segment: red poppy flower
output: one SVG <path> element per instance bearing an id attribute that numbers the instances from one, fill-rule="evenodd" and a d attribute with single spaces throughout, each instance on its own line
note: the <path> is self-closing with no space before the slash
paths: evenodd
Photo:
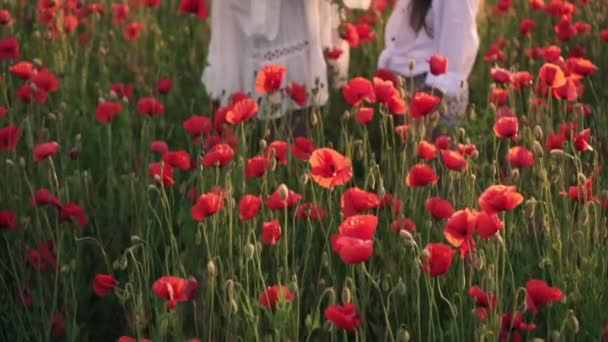
<path id="1" fill-rule="evenodd" d="M 0 127 L 0 152 L 14 151 L 19 141 L 21 136 L 22 128 L 15 126 L 10 126 Z"/>
<path id="2" fill-rule="evenodd" d="M 35 207 L 45 205 L 52 205 L 60 209 L 62 206 L 61 202 L 46 188 L 41 188 L 36 190 L 30 200 L 30 204 Z"/>
<path id="3" fill-rule="evenodd" d="M 4 229 L 13 230 L 17 228 L 16 217 L 16 215 L 14 211 L 10 210 L 0 210 L 0 229 Z"/>
<path id="4" fill-rule="evenodd" d="M 11 26 L 14 22 L 15 21 L 11 14 L 8 10 L 0 10 L 0 25 L 3 26 Z"/>
<path id="5" fill-rule="evenodd" d="M 313 141 L 305 137 L 299 136 L 294 138 L 294 142 L 291 146 L 291 152 L 295 158 L 305 162 L 309 161 L 310 158 L 313 152 L 317 149 Z"/>
<path id="6" fill-rule="evenodd" d="M 547 137 L 546 147 L 548 150 L 559 149 L 561 150 L 566 139 L 565 135 L 559 134 L 549 134 Z"/>
<path id="7" fill-rule="evenodd" d="M 455 252 L 450 246 L 442 243 L 428 243 L 423 252 L 424 258 L 422 267 L 425 272 L 434 277 L 442 275 L 448 272 L 452 262 Z"/>
<path id="8" fill-rule="evenodd" d="M 206 218 L 215 214 L 224 207 L 224 200 L 222 195 L 219 195 L 213 192 L 209 192 L 200 196 L 191 210 L 192 217 L 198 221 L 202 221 L 206 219 Z"/>
<path id="9" fill-rule="evenodd" d="M 332 249 L 334 252 L 338 253 L 343 262 L 347 264 L 357 264 L 365 261 L 373 254 L 373 238 L 378 222 L 378 218 L 373 215 L 355 215 L 347 218 L 339 227 L 339 234 L 334 234 L 331 239 Z"/>
<path id="10" fill-rule="evenodd" d="M 205 0 L 182 0 L 178 12 L 180 14 L 184 13 L 188 13 L 196 15 L 199 19 L 203 20 L 207 18 L 209 14 L 208 7 Z"/>
<path id="11" fill-rule="evenodd" d="M 257 75 L 256 82 L 256 92 L 261 95 L 272 94 L 279 90 L 282 84 L 285 75 L 287 71 L 286 67 L 274 64 L 262 66 Z"/>
<path id="12" fill-rule="evenodd" d="M 168 78 L 162 78 L 157 81 L 156 91 L 160 94 L 168 94 L 172 88 L 173 84 L 172 79 Z"/>
<path id="13" fill-rule="evenodd" d="M 374 109 L 369 107 L 362 107 L 357 110 L 356 116 L 355 114 L 355 119 L 358 123 L 362 125 L 366 125 L 372 121 L 374 114 Z"/>
<path id="14" fill-rule="evenodd" d="M 114 3 L 111 8 L 112 16 L 112 20 L 113 24 L 120 25 L 126 22 L 129 16 L 129 8 L 126 4 L 118 3 Z"/>
<path id="15" fill-rule="evenodd" d="M 69 219 L 74 218 L 78 223 L 82 227 L 86 226 L 88 222 L 87 216 L 83 208 L 79 205 L 75 203 L 67 203 L 61 207 L 61 210 L 59 214 L 59 219 L 58 217 L 59 222 L 63 222 Z"/>
<path id="16" fill-rule="evenodd" d="M 271 162 L 265 157 L 261 156 L 257 156 L 251 158 L 247 160 L 247 165 L 246 163 L 245 171 L 246 179 L 250 179 L 254 178 L 263 177 L 271 166 Z"/>
<path id="17" fill-rule="evenodd" d="M 150 145 L 150 150 L 155 153 L 159 153 L 157 154 L 163 155 L 169 151 L 169 148 L 166 142 L 161 140 L 162 141 L 153 141 Z"/>
<path id="18" fill-rule="evenodd" d="M 600 32 L 600 39 L 604 42 L 608 42 L 608 28 L 606 29 L 605 29 L 601 31 Z"/>
<path id="19" fill-rule="evenodd" d="M 434 218 L 439 220 L 444 219 L 451 217 L 454 213 L 454 209 L 450 201 L 443 199 L 439 197 L 434 197 L 427 199 L 425 205 L 427 210 Z"/>
<path id="20" fill-rule="evenodd" d="M 194 136 L 198 136 L 206 134 L 210 132 L 213 127 L 212 124 L 211 119 L 205 116 L 193 115 L 188 119 L 184 121 L 183 126 L 186 131 L 190 134 Z"/>
<path id="21" fill-rule="evenodd" d="M 534 79 L 533 75 L 526 71 L 519 71 L 521 72 L 516 72 L 512 74 L 511 81 L 511 88 L 516 90 L 521 89 L 522 89 L 531 85 Z"/>
<path id="22" fill-rule="evenodd" d="M 363 211 L 378 207 L 380 203 L 380 200 L 377 194 L 368 192 L 358 188 L 359 187 L 350 188 L 343 193 L 341 199 L 341 208 L 342 214 L 346 217 L 352 216 L 357 214 Z"/>
<path id="23" fill-rule="evenodd" d="M 25 84 L 17 91 L 16 95 L 25 103 L 29 103 L 33 100 L 40 104 L 44 104 L 47 99 L 47 93 L 43 89 L 35 88 L 29 84 Z"/>
<path id="24" fill-rule="evenodd" d="M 451 148 L 452 142 L 451 137 L 447 135 L 441 135 L 435 139 L 435 145 L 438 149 L 442 150 L 446 150 Z"/>
<path id="25" fill-rule="evenodd" d="M 518 135 L 519 123 L 517 117 L 513 116 L 503 116 L 496 119 L 493 129 L 497 137 L 502 138 L 510 138 L 514 141 L 518 139 Z"/>
<path id="26" fill-rule="evenodd" d="M 497 83 L 510 83 L 511 81 L 511 75 L 510 71 L 502 68 L 496 67 L 495 67 L 490 70 L 491 78 Z"/>
<path id="27" fill-rule="evenodd" d="M 561 68 L 557 65 L 550 63 L 545 63 L 541 68 L 539 72 L 539 76 L 546 86 L 555 88 L 563 86 L 566 82 L 565 74 Z"/>
<path id="28" fill-rule="evenodd" d="M 286 87 L 285 92 L 298 106 L 302 107 L 306 107 L 308 100 L 308 94 L 306 88 L 302 85 L 293 81 L 289 81 Z"/>
<path id="29" fill-rule="evenodd" d="M 256 196 L 248 194 L 245 194 L 241 199 L 239 203 L 239 213 L 241 221 L 244 222 L 256 217 L 260 209 L 262 203 L 262 199 L 260 196 Z"/>
<path id="30" fill-rule="evenodd" d="M 138 40 L 144 27 L 144 23 L 142 22 L 134 21 L 125 26 L 123 33 L 124 38 L 131 41 L 135 41 Z"/>
<path id="31" fill-rule="evenodd" d="M 167 164 L 171 166 L 179 169 L 183 171 L 187 171 L 191 168 L 192 162 L 190 155 L 184 150 L 180 150 L 176 151 L 172 151 L 166 152 L 163 156 L 163 161 Z"/>
<path id="32" fill-rule="evenodd" d="M 149 174 L 156 183 L 162 183 L 163 186 L 169 186 L 175 183 L 174 179 L 172 178 L 173 174 L 173 170 L 171 166 L 167 164 L 155 163 L 151 163 L 149 166 Z"/>
<path id="33" fill-rule="evenodd" d="M 263 243 L 270 245 L 274 245 L 280 240 L 281 236 L 281 228 L 278 219 L 273 220 L 268 222 L 263 222 L 262 230 L 260 238 Z"/>
<path id="34" fill-rule="evenodd" d="M 214 146 L 203 156 L 202 161 L 203 165 L 207 167 L 222 167 L 229 163 L 233 158 L 235 154 L 234 150 L 230 146 L 226 144 L 221 143 Z"/>
<path id="35" fill-rule="evenodd" d="M 459 247 L 466 241 L 471 240 L 476 224 L 476 212 L 470 209 L 464 209 L 455 212 L 446 222 L 444 228 L 444 235 L 447 241 L 454 247 Z"/>
<path id="36" fill-rule="evenodd" d="M 66 333 L 65 328 L 64 316 L 60 313 L 56 313 L 52 315 L 51 320 L 51 335 L 53 338 L 60 339 L 64 337 Z"/>
<path id="37" fill-rule="evenodd" d="M 127 98 L 125 99 L 130 99 L 133 95 L 133 86 L 129 84 L 125 84 L 115 83 L 117 84 L 113 84 L 110 88 L 110 92 L 120 99 Z"/>
<path id="38" fill-rule="evenodd" d="M 274 157 L 277 161 L 279 163 L 283 165 L 287 165 L 288 161 L 288 143 L 284 141 L 280 140 L 275 140 L 267 146 L 264 152 L 264 156 L 269 159 L 274 153 Z"/>
<path id="39" fill-rule="evenodd" d="M 9 71 L 15 75 L 19 78 L 25 80 L 29 80 L 34 75 L 35 71 L 33 63 L 22 61 L 21 61 L 9 67 Z"/>
<path id="40" fill-rule="evenodd" d="M 152 286 L 152 290 L 158 297 L 167 301 L 166 305 L 167 309 L 174 309 L 177 303 L 182 302 L 187 302 L 192 300 L 198 288 L 198 281 L 193 277 L 189 277 L 188 279 L 172 276 L 163 276 L 155 281 Z"/>
<path id="41" fill-rule="evenodd" d="M 431 113 L 436 110 L 441 101 L 441 98 L 424 92 L 417 92 L 413 97 L 411 101 L 410 110 L 413 119 L 419 119 Z"/>
<path id="42" fill-rule="evenodd" d="M 110 274 L 96 274 L 93 284 L 93 289 L 96 295 L 100 297 L 103 297 L 109 294 L 118 284 L 118 282 L 114 276 Z"/>
<path id="43" fill-rule="evenodd" d="M 379 78 L 386 81 L 390 81 L 393 85 L 393 86 L 397 86 L 398 82 L 397 77 L 391 70 L 385 69 L 379 68 L 381 69 L 377 69 L 374 75 L 374 77 Z"/>
<path id="44" fill-rule="evenodd" d="M 494 87 L 496 88 L 492 88 L 490 95 L 490 101 L 494 106 L 499 107 L 503 105 L 505 103 L 507 99 L 508 93 L 505 89 L 502 88 L 498 88 Z"/>
<path id="45" fill-rule="evenodd" d="M 117 341 L 118 342 L 154 342 L 150 339 L 144 338 L 135 338 L 128 336 L 120 336 Z"/>
<path id="46" fill-rule="evenodd" d="M 469 289 L 467 294 L 469 298 L 474 298 L 475 300 L 476 310 L 475 308 L 476 313 L 482 322 L 486 321 L 490 313 L 496 309 L 497 305 L 497 299 L 494 293 L 489 291 L 485 293 L 479 286 L 475 285 Z"/>
<path id="47" fill-rule="evenodd" d="M 521 22 L 520 27 L 520 34 L 523 35 L 531 35 L 533 30 L 536 29 L 537 25 L 535 21 L 531 19 L 525 19 Z"/>
<path id="48" fill-rule="evenodd" d="M 12 37 L 6 37 L 0 41 L 0 60 L 18 60 L 20 55 L 20 48 L 18 40 Z"/>
<path id="49" fill-rule="evenodd" d="M 254 100 L 250 98 L 246 98 L 241 100 L 230 106 L 226 114 L 225 121 L 229 123 L 235 125 L 247 121 L 257 114 L 259 110 L 258 103 Z"/>
<path id="50" fill-rule="evenodd" d="M 283 303 L 292 302 L 295 297 L 288 287 L 280 285 L 274 285 L 269 287 L 264 291 L 260 294 L 259 299 L 260 306 L 264 308 L 274 310 L 279 303 Z"/>
<path id="51" fill-rule="evenodd" d="M 518 206 L 523 202 L 523 196 L 517 192 L 515 186 L 496 185 L 492 185 L 485 190 L 479 197 L 478 202 L 479 206 L 485 211 L 490 214 L 513 209 Z"/>
<path id="52" fill-rule="evenodd" d="M 476 145 L 471 143 L 468 143 L 464 144 L 458 144 L 457 149 L 460 153 L 467 157 L 472 157 L 477 150 L 476 147 Z"/>
<path id="53" fill-rule="evenodd" d="M 362 77 L 357 77 L 350 80 L 342 89 L 343 95 L 347 103 L 352 106 L 358 106 L 362 101 L 366 101 L 368 103 L 374 103 L 376 99 L 374 88 L 370 81 Z"/>
<path id="54" fill-rule="evenodd" d="M 434 160 L 437 156 L 438 149 L 437 148 L 434 144 L 425 140 L 421 140 L 418 145 L 417 152 L 417 156 L 427 161 Z"/>
<path id="55" fill-rule="evenodd" d="M 347 41 L 349 45 L 351 48 L 355 48 L 359 46 L 360 42 L 358 31 L 356 27 L 356 26 L 351 23 L 347 22 L 342 23 L 342 24 L 340 28 L 340 37 L 346 41 Z"/>
<path id="56" fill-rule="evenodd" d="M 402 206 L 403 206 L 403 202 L 398 198 L 390 194 L 386 193 L 382 198 L 380 202 L 379 207 L 381 209 L 387 209 L 391 210 L 391 211 L 394 216 L 398 216 L 401 212 Z"/>
<path id="57" fill-rule="evenodd" d="M 591 135 L 590 129 L 586 129 L 582 131 L 575 137 L 574 141 L 574 145 L 577 150 L 582 152 L 589 151 L 593 151 L 593 148 L 589 144 L 588 142 L 590 138 L 590 133 Z"/>
<path id="58" fill-rule="evenodd" d="M 563 297 L 563 292 L 559 288 L 555 287 L 550 287 L 545 281 L 537 279 L 533 279 L 528 281 L 526 285 L 526 306 L 535 316 L 539 310 L 548 303 L 553 302 L 560 301 Z"/>
<path id="59" fill-rule="evenodd" d="M 579 99 L 583 95 L 584 91 L 584 86 L 580 79 L 580 76 L 576 74 L 572 74 L 566 77 L 566 83 L 560 87 L 556 87 L 552 89 L 553 96 L 557 99 L 566 99 L 569 101 L 575 101 Z"/>
<path id="60" fill-rule="evenodd" d="M 330 321 L 338 328 L 343 329 L 349 332 L 355 331 L 358 326 L 363 322 L 357 311 L 354 305 L 350 303 L 347 303 L 342 306 L 338 305 L 330 305 L 325 309 L 324 314 L 325 318 Z"/>
<path id="61" fill-rule="evenodd" d="M 404 124 L 402 125 L 396 126 L 394 129 L 395 133 L 399 136 L 402 142 L 406 142 L 408 137 L 408 131 L 410 127 L 410 125 Z"/>
<path id="62" fill-rule="evenodd" d="M 436 75 L 441 75 L 446 73 L 448 68 L 448 61 L 446 57 L 439 55 L 431 55 L 431 56 L 428 60 L 429 65 L 431 74 Z"/>
<path id="63" fill-rule="evenodd" d="M 327 216 L 327 211 L 322 207 L 314 203 L 302 203 L 298 208 L 295 215 L 299 220 L 304 220 L 319 221 L 325 219 Z"/>
<path id="64" fill-rule="evenodd" d="M 501 328 L 499 336 L 499 342 L 522 342 L 521 332 L 530 331 L 535 329 L 536 325 L 532 323 L 527 323 L 523 322 L 523 313 L 519 312 L 513 313 L 515 314 L 507 313 L 503 314 L 501 322 Z"/>
<path id="65" fill-rule="evenodd" d="M 285 186 L 280 186 L 277 190 L 267 198 L 265 203 L 267 207 L 273 210 L 282 210 L 288 208 L 294 207 L 299 201 L 303 199 L 303 196 L 289 189 Z"/>
<path id="66" fill-rule="evenodd" d="M 391 223 L 390 227 L 391 231 L 398 234 L 401 230 L 404 230 L 409 232 L 413 232 L 416 230 L 416 226 L 413 220 L 412 220 L 408 218 L 401 218 L 396 220 L 395 220 Z"/>
<path id="67" fill-rule="evenodd" d="M 516 146 L 509 149 L 507 153 L 507 160 L 511 166 L 511 167 L 516 168 L 525 168 L 532 167 L 535 162 L 534 157 L 532 152 L 526 148 L 522 146 Z"/>
<path id="68" fill-rule="evenodd" d="M 146 115 L 150 116 L 159 115 L 164 113 L 164 105 L 160 101 L 153 97 L 140 98 L 137 104 L 137 110 L 140 115 Z"/>
<path id="69" fill-rule="evenodd" d="M 63 18 L 63 31 L 66 33 L 70 33 L 72 32 L 78 27 L 79 21 L 77 17 L 72 15 L 65 15 Z"/>
<path id="70" fill-rule="evenodd" d="M 111 102 L 106 101 L 99 103 L 97 107 L 95 112 L 96 118 L 99 123 L 107 123 L 113 120 L 113 119 L 123 108 L 122 104 Z"/>
<path id="71" fill-rule="evenodd" d="M 45 241 L 38 241 L 37 246 L 39 247 L 36 249 L 31 249 L 27 251 L 26 256 L 26 260 L 31 267 L 38 271 L 45 271 L 51 269 L 56 269 L 58 265 L 56 256 L 54 252 L 54 240 L 47 240 Z"/>
<path id="72" fill-rule="evenodd" d="M 327 188 L 331 188 L 343 185 L 349 182 L 353 176 L 353 172 L 350 159 L 334 150 L 329 148 L 321 148 L 314 151 L 310 157 L 309 162 L 311 169 L 311 176 L 314 181 L 321 186 Z"/>
<path id="73" fill-rule="evenodd" d="M 451 150 L 441 150 L 441 153 L 443 162 L 448 169 L 456 171 L 461 171 L 467 168 L 467 162 L 463 155 L 460 152 Z"/>
<path id="74" fill-rule="evenodd" d="M 478 235 L 483 238 L 490 238 L 496 235 L 496 233 L 504 227 L 504 223 L 500 219 L 496 213 L 490 214 L 484 211 L 482 211 L 477 213 L 476 224 L 475 228 Z"/>
<path id="75" fill-rule="evenodd" d="M 431 184 L 435 184 L 439 178 L 431 167 L 425 164 L 415 164 L 410 170 L 406 178 L 406 186 L 412 187 L 425 186 Z"/>
<path id="76" fill-rule="evenodd" d="M 578 75 L 582 76 L 586 76 L 590 75 L 594 73 L 598 70 L 598 67 L 589 60 L 584 58 L 580 58 L 570 57 L 566 62 L 567 67 L 569 71 Z"/>
<path id="77" fill-rule="evenodd" d="M 44 143 L 36 145 L 33 150 L 33 159 L 38 162 L 42 161 L 54 155 L 59 147 L 59 144 L 55 141 L 51 141 L 53 142 Z"/>
<path id="78" fill-rule="evenodd" d="M 585 203 L 591 201 L 595 202 L 599 202 L 599 198 L 593 194 L 593 178 L 588 178 L 584 184 L 574 185 L 576 186 L 570 186 L 567 192 L 561 190 L 560 195 L 565 195 L 569 197 L 578 202 Z"/>
<path id="79" fill-rule="evenodd" d="M 327 51 L 326 53 L 326 57 L 331 60 L 337 60 L 344 52 L 344 51 L 338 48 L 334 48 L 332 49 Z"/>
<path id="80" fill-rule="evenodd" d="M 578 33 L 575 25 L 572 24 L 571 19 L 567 16 L 563 16 L 559 23 L 554 26 L 554 30 L 557 36 L 557 40 L 561 42 L 565 42 L 570 40 L 574 38 Z"/>
<path id="81" fill-rule="evenodd" d="M 375 96 L 378 101 L 386 106 L 390 112 L 394 114 L 401 115 L 405 114 L 407 108 L 403 99 L 399 91 L 394 87 L 394 83 L 391 81 L 384 80 L 380 78 L 374 77 L 373 81 Z"/>

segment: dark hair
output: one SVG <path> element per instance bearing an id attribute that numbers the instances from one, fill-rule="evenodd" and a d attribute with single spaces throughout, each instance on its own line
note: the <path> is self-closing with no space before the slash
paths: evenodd
<path id="1" fill-rule="evenodd" d="M 430 8 L 433 0 L 412 0 L 410 8 L 410 20 L 411 26 L 414 30 L 414 31 L 418 32 L 424 27 L 426 30 L 425 23 L 425 19 Z"/>

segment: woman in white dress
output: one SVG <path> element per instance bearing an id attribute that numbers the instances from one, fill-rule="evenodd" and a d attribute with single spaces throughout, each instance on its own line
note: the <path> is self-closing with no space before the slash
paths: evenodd
<path id="1" fill-rule="evenodd" d="M 263 65 L 276 64 L 288 68 L 281 89 L 290 81 L 297 82 L 306 88 L 309 100 L 302 107 L 285 98 L 281 99 L 281 108 L 259 119 L 275 119 L 291 113 L 287 126 L 295 131 L 293 135 L 308 135 L 308 122 L 305 109 L 311 106 L 325 104 L 328 97 L 328 70 L 324 51 L 338 48 L 343 51 L 342 55 L 332 63 L 337 77 L 333 86 L 339 86 L 346 81 L 349 58 L 348 45 L 339 35 L 340 18 L 337 5 L 328 0 L 217 0 L 212 3 L 211 20 L 211 39 L 208 58 L 208 64 L 203 73 L 202 80 L 211 97 L 223 106 L 229 103 L 231 93 L 244 92 L 254 97 L 259 97 L 255 90 L 256 73 Z M 351 5 L 363 8 L 369 7 L 370 0 L 350 0 Z M 268 112 L 261 108 L 260 113 Z"/>
<path id="2" fill-rule="evenodd" d="M 441 93 L 446 101 L 447 109 L 440 112 L 440 122 L 452 127 L 458 126 L 458 118 L 464 115 L 468 104 L 468 85 L 467 80 L 474 64 L 479 48 L 479 42 L 476 19 L 482 0 L 397 0 L 396 5 L 387 23 L 385 34 L 385 48 L 379 58 L 378 68 L 390 70 L 406 78 L 406 85 L 414 84 L 415 91 L 434 89 L 435 94 Z M 448 59 L 447 73 L 437 76 L 430 74 L 428 60 L 431 55 L 441 55 Z"/>

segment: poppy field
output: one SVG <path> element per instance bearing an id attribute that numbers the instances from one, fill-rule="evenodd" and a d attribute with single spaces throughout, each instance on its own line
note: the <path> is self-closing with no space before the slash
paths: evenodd
<path id="1" fill-rule="evenodd" d="M 346 11 L 340 33 L 350 46 L 350 78 L 333 90 L 327 105 L 307 110 L 312 135 L 294 138 L 255 116 L 275 109 L 267 97 L 293 104 L 306 103 L 310 93 L 285 77 L 285 67 L 267 64 L 256 74 L 256 94 L 230 93 L 230 105 L 219 106 L 207 96 L 200 80 L 209 43 L 208 5 L 204 0 L 16 0 L 0 4 L 0 305 L 0 341 L 604 341 L 608 341 L 608 206 L 605 160 L 608 154 L 608 2 L 601 0 L 486 0 L 479 18 L 480 50 L 470 81 L 470 106 L 459 128 L 436 126 L 443 99 L 434 92 L 414 92 L 409 83 L 376 65 L 392 0 L 374 0 L 369 10 Z M 446 61 L 435 55 L 429 59 L 432 73 L 444 73 Z M 344 51 L 327 50 L 328 65 Z"/>

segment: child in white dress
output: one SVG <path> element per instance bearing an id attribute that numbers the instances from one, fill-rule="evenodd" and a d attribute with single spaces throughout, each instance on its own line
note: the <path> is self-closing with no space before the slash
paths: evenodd
<path id="1" fill-rule="evenodd" d="M 346 81 L 349 58 L 348 45 L 339 35 L 340 18 L 337 6 L 329 0 L 217 0 L 212 3 L 211 26 L 212 35 L 209 49 L 208 64 L 203 73 L 202 80 L 209 94 L 223 106 L 229 103 L 230 95 L 236 92 L 244 92 L 255 98 L 260 96 L 255 91 L 256 74 L 264 65 L 275 64 L 286 67 L 287 71 L 283 81 L 282 90 L 289 81 L 296 82 L 304 86 L 308 93 L 308 101 L 302 107 L 284 98 L 279 110 L 274 111 L 262 118 L 276 119 L 291 111 L 294 122 L 288 123 L 299 127 L 291 127 L 296 135 L 306 135 L 308 130 L 305 109 L 310 106 L 326 104 L 328 96 L 328 78 L 325 51 L 338 48 L 344 51 L 338 60 L 333 62 L 337 78 L 333 86 L 339 86 Z M 357 0 L 362 8 L 368 8 L 370 0 Z"/>
<path id="2" fill-rule="evenodd" d="M 482 0 L 397 0 L 397 3 L 387 23 L 385 33 L 385 48 L 379 58 L 378 68 L 390 70 L 399 75 L 406 77 L 406 86 L 414 85 L 415 91 L 434 89 L 435 94 L 442 93 L 447 103 L 447 110 L 441 112 L 440 121 L 452 127 L 458 126 L 458 120 L 465 112 L 468 102 L 468 85 L 467 80 L 474 64 L 479 47 L 476 18 Z M 445 74 L 435 76 L 430 73 L 428 60 L 431 55 L 441 55 L 448 59 L 448 68 Z"/>

